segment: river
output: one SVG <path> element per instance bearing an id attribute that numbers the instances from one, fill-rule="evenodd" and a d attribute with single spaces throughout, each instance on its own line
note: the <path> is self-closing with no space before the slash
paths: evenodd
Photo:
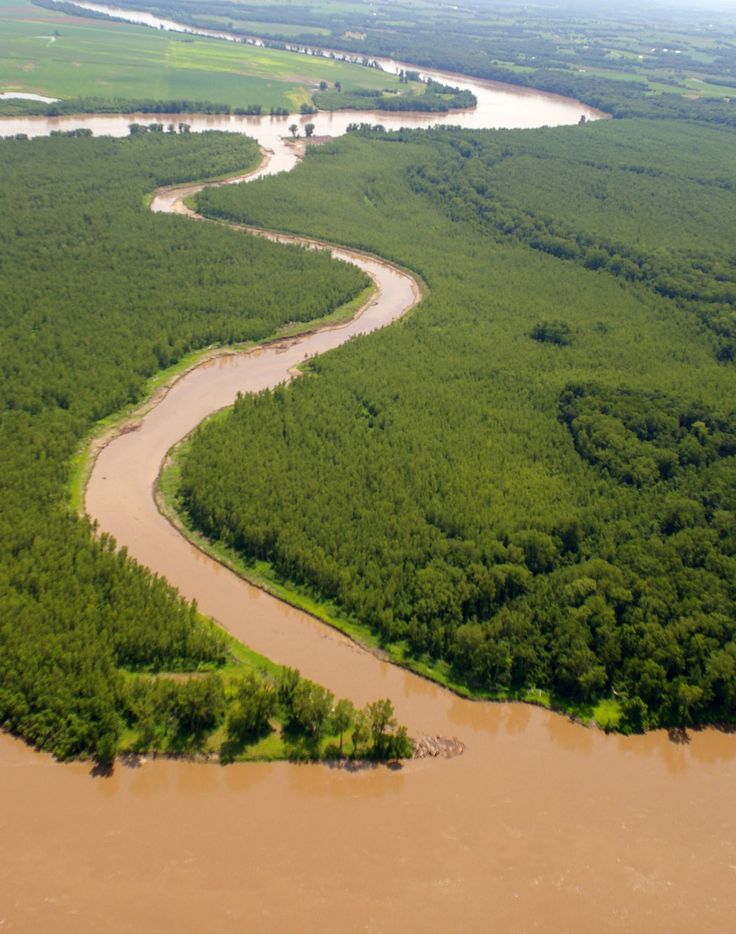
<path id="1" fill-rule="evenodd" d="M 710 729 L 674 741 L 662 732 L 631 738 L 604 735 L 549 712 L 523 705 L 472 703 L 379 660 L 320 623 L 243 583 L 185 542 L 155 510 L 151 489 L 168 446 L 237 393 L 277 383 L 307 354 L 326 351 L 353 334 L 386 324 L 414 303 L 415 293 L 410 279 L 363 257 L 362 267 L 379 278 L 379 298 L 353 323 L 242 356 L 225 355 L 190 372 L 146 415 L 140 428 L 111 443 L 98 458 L 87 493 L 87 509 L 117 540 L 253 647 L 360 702 L 388 695 L 412 731 L 457 736 L 467 745 L 465 755 L 451 760 L 412 761 L 397 771 L 382 767 L 350 772 L 321 765 L 255 764 L 223 768 L 162 760 L 118 766 L 111 777 L 93 777 L 85 764 L 62 765 L 5 735 L 0 736 L 0 791 L 3 800 L 0 866 L 0 931 L 358 931 L 531 930 L 724 931 L 732 929 L 736 875 L 736 821 L 731 796 L 736 783 L 736 738 Z M 296 163 L 295 151 L 281 140 L 286 121 L 269 118 L 187 118 L 197 128 L 219 125 L 253 134 L 273 155 L 260 174 L 286 170 Z M 449 122 L 516 126 L 558 122 L 544 104 L 549 97 L 507 90 L 515 123 L 496 122 L 494 106 L 479 99 L 481 113 L 453 114 Z M 5 132 L 47 133 L 51 127 L 89 125 L 97 133 L 124 134 L 132 117 L 8 120 Z M 308 117 L 320 133 L 338 134 L 358 114 Z M 177 210 L 177 197 L 163 193 L 153 201 L 158 210 Z M 399 116 L 396 124 L 425 125 L 436 118 Z M 567 101 L 567 122 L 577 122 L 581 105 Z"/>

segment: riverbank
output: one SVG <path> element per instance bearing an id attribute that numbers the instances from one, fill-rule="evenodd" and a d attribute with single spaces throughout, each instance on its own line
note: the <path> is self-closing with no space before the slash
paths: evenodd
<path id="1" fill-rule="evenodd" d="M 593 726 L 607 732 L 617 730 L 621 714 L 619 701 L 612 697 L 587 705 L 555 697 L 546 690 L 531 688 L 521 691 L 492 692 L 474 689 L 454 678 L 449 664 L 411 656 L 406 644 L 382 642 L 371 629 L 333 603 L 324 600 L 303 586 L 281 578 L 269 562 L 257 560 L 247 560 L 234 549 L 205 537 L 193 524 L 180 497 L 181 459 L 186 457 L 189 439 L 185 438 L 169 452 L 159 474 L 155 495 L 159 511 L 193 546 L 244 580 L 268 594 L 306 613 L 350 638 L 363 650 L 439 685 L 464 699 L 482 702 L 522 702 L 557 712 L 584 726 Z M 225 416 L 227 409 L 210 416 L 214 419 Z"/>
<path id="2" fill-rule="evenodd" d="M 414 733 L 457 735 L 468 744 L 466 754 L 451 761 L 410 762 L 403 768 L 347 769 L 269 761 L 225 770 L 160 758 L 120 765 L 111 776 L 90 778 L 89 763 L 60 764 L 6 735 L 0 736 L 0 784 L 4 798 L 14 804 L 5 816 L 6 853 L 0 869 L 10 893 L 2 913 L 11 927 L 75 932 L 208 929 L 215 921 L 222 930 L 337 931 L 352 923 L 389 931 L 445 929 L 486 930 L 489 924 L 524 929 L 543 916 L 550 927 L 563 930 L 724 930 L 731 920 L 734 817 L 724 805 L 734 785 L 736 757 L 733 737 L 708 729 L 674 744 L 664 731 L 629 738 L 582 729 L 565 718 L 530 705 L 471 703 L 358 649 L 352 641 L 240 582 L 190 546 L 163 521 L 155 539 L 146 538 L 149 521 L 156 521 L 150 492 L 162 454 L 141 444 L 147 431 L 180 434 L 179 409 L 196 425 L 207 401 L 217 407 L 273 376 L 283 356 L 239 355 L 260 369 L 236 379 L 238 354 L 205 364 L 181 379 L 156 409 L 149 426 L 126 434 L 102 454 L 101 470 L 89 495 L 90 511 L 136 560 L 148 565 L 263 654 L 300 667 L 315 680 L 362 703 L 376 696 L 391 696 Z M 137 475 L 134 491 L 126 475 Z"/>
<path id="3" fill-rule="evenodd" d="M 520 691 L 487 691 L 475 689 L 457 680 L 447 662 L 411 656 L 406 643 L 383 643 L 368 627 L 333 603 L 324 600 L 303 586 L 280 577 L 268 562 L 246 560 L 234 550 L 219 542 L 211 541 L 197 530 L 183 507 L 179 494 L 180 460 L 187 452 L 188 436 L 179 441 L 167 454 L 155 484 L 155 500 L 160 513 L 194 546 L 247 582 L 337 630 L 377 657 L 402 667 L 467 699 L 480 701 L 529 703 L 559 712 L 586 726 L 595 726 L 606 731 L 617 730 L 621 714 L 619 702 L 613 697 L 589 704 L 559 698 L 542 689 L 530 688 Z M 166 189 L 159 193 L 160 204 L 173 213 L 185 212 L 194 219 L 225 223 L 232 228 L 278 240 L 297 243 L 310 248 L 327 248 L 331 245 L 314 239 L 253 228 L 199 215 L 194 210 L 196 193 L 206 186 L 197 184 Z M 374 289 L 367 294 L 361 306 L 359 297 L 334 315 L 314 323 L 320 328 L 347 319 L 351 310 L 356 318 L 370 302 Z M 309 326 L 294 325 L 291 337 L 305 336 L 315 331 Z M 299 159 L 304 157 L 304 146 L 286 139 L 287 144 Z M 415 280 L 417 302 L 427 287 Z M 210 415 L 207 420 L 223 417 L 224 409 Z M 398 269 L 394 264 L 372 257 L 385 265 Z M 347 250 L 358 257 L 360 252 Z M 268 346 L 272 340 L 257 346 Z M 259 168 L 265 168 L 266 158 Z"/>

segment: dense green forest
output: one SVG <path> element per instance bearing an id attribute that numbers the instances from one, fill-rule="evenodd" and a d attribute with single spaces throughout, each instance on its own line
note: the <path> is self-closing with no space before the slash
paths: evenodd
<path id="1" fill-rule="evenodd" d="M 87 521 L 70 513 L 66 501 L 70 459 L 96 421 L 140 399 L 146 378 L 179 360 L 185 353 L 216 343 L 263 339 L 288 321 L 312 321 L 363 290 L 367 278 L 354 267 L 331 260 L 326 253 L 276 245 L 213 225 L 148 212 L 144 196 L 159 185 L 241 170 L 261 158 L 254 141 L 230 134 L 146 134 L 122 140 L 77 137 L 0 142 L 2 156 L 0 252 L 0 400 L 0 725 L 63 757 L 87 753 L 108 761 L 121 745 L 181 749 L 220 728 L 236 702 L 245 707 L 249 683 L 228 642 L 161 579 L 130 561 L 105 535 L 96 540 Z M 173 683 L 153 678 L 153 673 L 227 667 L 230 674 Z M 320 730 L 307 729 L 312 738 L 324 735 L 332 703 L 322 698 Z M 384 738 L 378 739 L 378 751 L 396 751 Z"/>
<path id="2" fill-rule="evenodd" d="M 736 219 L 735 132 L 681 121 L 617 121 L 534 131 L 356 132 L 311 152 L 296 173 L 235 191 L 211 189 L 198 196 L 201 210 L 213 216 L 322 236 L 378 252 L 420 273 L 430 289 L 418 312 L 393 327 L 311 362 L 306 376 L 291 386 L 239 400 L 229 418 L 206 425 L 196 434 L 182 468 L 181 501 L 198 527 L 358 620 L 378 634 L 390 652 L 438 677 L 482 694 L 532 696 L 537 689 L 570 708 L 585 709 L 611 697 L 609 725 L 630 729 L 734 719 L 736 712 L 735 584 L 736 578 L 736 412 L 733 365 L 734 265 L 730 244 Z"/>
<path id="3" fill-rule="evenodd" d="M 355 124 L 348 137 L 311 151 L 297 172 L 237 189 L 209 189 L 198 200 L 209 216 L 318 236 L 379 253 L 417 272 L 430 287 L 419 311 L 393 327 L 311 362 L 295 385 L 239 400 L 232 413 L 197 432 L 182 462 L 178 503 L 199 530 L 378 637 L 390 655 L 467 693 L 546 700 L 626 731 L 736 719 L 736 401 L 736 264 L 731 247 L 736 220 L 733 24 L 725 13 L 696 28 L 687 17 L 621 7 L 622 27 L 569 10 L 471 5 L 445 10 L 411 2 L 376 16 L 275 5 L 129 1 L 175 18 L 249 32 L 250 17 L 274 25 L 269 44 L 315 40 L 366 55 L 379 54 L 573 95 L 628 119 L 551 130 L 474 132 L 452 129 L 394 133 Z M 342 754 L 395 756 L 411 748 L 386 701 L 358 712 L 326 691 L 233 645 L 169 588 L 70 512 L 65 500 L 71 457 L 98 420 L 140 399 L 146 379 L 205 345 L 262 339 L 286 323 L 327 315 L 365 287 L 361 273 L 320 255 L 145 211 L 145 195 L 158 185 L 240 170 L 258 157 L 253 143 L 233 136 L 139 132 L 130 140 L 61 139 L 3 141 L 0 330 L 6 351 L 0 370 L 0 724 L 62 757 L 88 753 L 108 762 L 117 750 L 218 751 L 223 757 Z M 429 88 L 440 110 L 448 92 Z M 325 106 L 348 97 L 335 88 Z"/>

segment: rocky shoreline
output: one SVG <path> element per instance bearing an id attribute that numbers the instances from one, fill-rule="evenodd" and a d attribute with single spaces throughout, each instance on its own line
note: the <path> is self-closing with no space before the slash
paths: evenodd
<path id="1" fill-rule="evenodd" d="M 415 743 L 414 754 L 413 759 L 442 758 L 450 759 L 462 755 L 465 750 L 465 744 L 455 737 L 450 738 L 439 736 L 433 736 L 425 735 L 418 738 Z"/>

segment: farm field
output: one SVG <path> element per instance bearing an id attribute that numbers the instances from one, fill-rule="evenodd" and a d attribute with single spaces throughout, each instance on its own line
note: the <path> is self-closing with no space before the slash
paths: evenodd
<path id="1" fill-rule="evenodd" d="M 732 40 L 736 19 L 728 7 L 688 10 L 684 5 L 663 11 L 643 10 L 633 2 L 618 5 L 614 15 L 602 9 L 588 14 L 573 4 L 529 7 L 512 2 L 497 5 L 478 3 L 442 5 L 404 0 L 389 7 L 366 8 L 360 5 L 337 2 L 303 4 L 281 3 L 264 6 L 242 0 L 224 5 L 220 0 L 147 0 L 123 0 L 123 7 L 153 10 L 187 23 L 205 25 L 226 10 L 235 30 L 285 40 L 315 41 L 313 29 L 327 30 L 319 41 L 328 46 L 365 54 L 389 55 L 427 67 L 435 67 L 498 80 L 515 82 L 572 96 L 621 116 L 691 108 L 681 102 L 708 98 L 722 115 L 728 113 L 736 84 L 736 51 Z"/>
<path id="2" fill-rule="evenodd" d="M 148 28 L 98 19 L 81 19 L 18 0 L 0 0 L 0 92 L 17 91 L 64 99 L 91 97 L 110 100 L 190 100 L 244 108 L 260 105 L 265 113 L 275 107 L 297 112 L 302 104 L 311 104 L 311 94 L 321 81 L 340 82 L 346 91 L 363 88 L 380 90 L 385 87 L 398 88 L 398 78 L 363 67 L 218 40 L 159 32 Z"/>

